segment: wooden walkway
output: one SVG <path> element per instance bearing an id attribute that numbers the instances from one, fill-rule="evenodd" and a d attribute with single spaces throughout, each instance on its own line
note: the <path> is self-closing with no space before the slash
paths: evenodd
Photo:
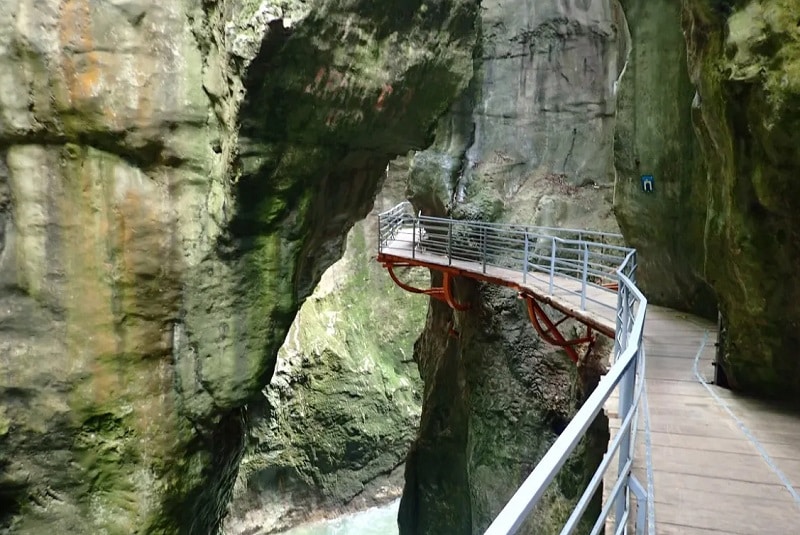
<path id="1" fill-rule="evenodd" d="M 649 418 L 656 526 L 658 535 L 791 535 L 800 532 L 800 497 L 791 493 L 800 489 L 800 414 L 768 403 L 752 400 L 698 380 L 695 369 L 701 378 L 711 378 L 716 338 L 715 326 L 701 319 L 664 308 L 648 305 L 645 328 L 646 372 L 646 395 Z M 507 286 L 531 291 L 550 300 L 555 307 L 595 326 L 614 329 L 616 293 L 591 286 L 586 293 L 591 298 L 584 313 L 580 309 L 580 296 L 569 291 L 580 291 L 580 282 L 556 276 L 556 292 L 549 294 L 549 276 L 544 274 L 522 280 L 522 273 L 487 266 L 485 276 L 481 264 L 454 260 L 451 266 L 466 276 L 490 277 Z M 637 437 L 634 472 L 644 485 L 647 481 L 647 460 L 645 438 L 645 413 L 642 409 Z M 448 265 L 443 257 L 417 251 L 415 261 L 435 267 Z M 410 260 L 411 250 L 407 245 L 391 244 L 382 253 Z M 613 436 L 618 424 L 615 398 L 605 404 Z"/>
<path id="2" fill-rule="evenodd" d="M 800 415 L 766 403 L 754 401 L 712 385 L 704 385 L 695 374 L 695 369 L 703 380 L 712 378 L 716 337 L 715 325 L 704 320 L 668 309 L 649 305 L 645 325 L 646 389 L 650 420 L 650 434 L 657 535 L 687 534 L 785 535 L 800 533 L 800 506 L 774 469 L 781 471 L 795 489 L 800 489 Z M 646 482 L 646 457 L 643 414 L 640 420 L 634 471 L 640 481 Z M 766 459 L 759 450 L 757 443 L 761 445 Z M 620 422 L 612 419 L 612 428 Z M 613 407 L 608 416 L 614 417 Z"/>

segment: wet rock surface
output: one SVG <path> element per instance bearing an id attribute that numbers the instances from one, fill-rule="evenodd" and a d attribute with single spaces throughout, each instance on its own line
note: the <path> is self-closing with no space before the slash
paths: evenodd
<path id="1" fill-rule="evenodd" d="M 248 445 L 243 456 L 225 533 L 268 533 L 300 522 L 339 515 L 397 499 L 403 486 L 403 461 L 419 424 L 421 381 L 412 357 L 413 343 L 424 323 L 427 300 L 397 288 L 381 265 L 374 260 L 377 243 L 377 213 L 395 205 L 404 197 L 405 157 L 387 167 L 387 179 L 371 213 L 350 231 L 344 256 L 325 273 L 316 289 L 301 308 L 279 353 L 275 372 L 262 397 L 248 405 Z M 421 288 L 428 285 L 427 270 L 397 268 L 399 276 Z"/>
<path id="2" fill-rule="evenodd" d="M 303 299 L 312 291 L 324 270 L 341 255 L 346 231 L 369 211 L 389 158 L 425 144 L 430 126 L 470 77 L 476 3 L 464 1 L 388 3 L 378 10 L 368 1 L 267 2 L 19 1 L 7 2 L 0 12 L 0 208 L 3 227 L 0 258 L 0 471 L 0 524 L 15 533 L 67 532 L 150 533 L 211 533 L 221 524 L 244 446 L 245 404 L 259 393 L 272 374 L 278 350 Z"/>
<path id="3" fill-rule="evenodd" d="M 719 307 L 728 335 L 722 358 L 729 382 L 734 388 L 770 397 L 796 398 L 800 389 L 800 362 L 797 358 L 796 264 L 799 256 L 796 215 L 800 200 L 791 178 L 800 164 L 797 146 L 798 65 L 800 45 L 796 16 L 800 7 L 796 1 L 763 2 L 698 0 L 684 3 L 624 1 L 635 44 L 628 71 L 621 84 L 620 123 L 616 156 L 619 175 L 617 213 L 626 236 L 641 252 L 643 286 L 654 301 L 697 312 L 714 319 Z M 643 195 L 639 182 L 641 173 L 656 176 L 656 193 Z"/>

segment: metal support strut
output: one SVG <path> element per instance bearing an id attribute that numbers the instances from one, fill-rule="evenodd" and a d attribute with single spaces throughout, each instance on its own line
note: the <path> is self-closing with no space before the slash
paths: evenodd
<path id="1" fill-rule="evenodd" d="M 452 294 L 452 275 L 448 272 L 443 270 L 443 282 L 442 287 L 437 287 L 425 289 L 417 288 L 401 281 L 394 272 L 394 267 L 414 267 L 414 264 L 389 262 L 388 261 L 383 263 L 387 269 L 391 278 L 399 287 L 408 292 L 427 295 L 435 299 L 445 302 L 453 309 L 459 311 L 464 311 L 470 308 L 469 303 L 458 303 Z"/>
<path id="2" fill-rule="evenodd" d="M 529 316 L 534 327 L 541 338 L 547 343 L 563 348 L 572 361 L 577 363 L 581 360 L 575 346 L 582 344 L 589 344 L 584 358 L 588 355 L 595 343 L 596 337 L 592 331 L 591 327 L 587 326 L 587 333 L 585 337 L 571 340 L 567 340 L 557 328 L 564 321 L 570 317 L 566 315 L 555 322 L 551 320 L 533 295 L 525 293 L 520 293 L 520 298 L 525 299 Z"/>

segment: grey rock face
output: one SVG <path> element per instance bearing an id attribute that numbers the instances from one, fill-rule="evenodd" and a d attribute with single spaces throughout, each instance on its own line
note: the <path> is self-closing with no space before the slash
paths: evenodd
<path id="1" fill-rule="evenodd" d="M 507 194 L 512 193 L 523 177 L 553 173 L 566 175 L 571 184 L 579 185 L 591 183 L 608 184 L 613 179 L 611 160 L 615 106 L 615 86 L 625 59 L 626 41 L 624 19 L 615 1 L 536 2 L 528 0 L 512 2 L 486 2 L 482 20 L 484 41 L 480 65 L 481 79 L 477 87 L 479 105 L 474 109 L 475 125 L 474 140 L 467 154 L 471 174 L 484 172 L 504 175 Z"/>
<path id="2" fill-rule="evenodd" d="M 715 313 L 714 298 L 698 267 L 703 253 L 702 238 L 704 219 L 696 209 L 703 201 L 707 170 L 697 138 L 693 133 L 692 103 L 696 90 L 689 78 L 684 37 L 681 25 L 681 6 L 672 1 L 623 1 L 634 45 L 631 51 L 627 68 L 619 87 L 619 107 L 614 151 L 617 174 L 615 213 L 628 242 L 638 250 L 638 282 L 651 301 L 681 309 L 697 311 L 713 317 Z M 652 194 L 643 192 L 641 184 L 641 175 L 653 175 L 656 189 Z"/>

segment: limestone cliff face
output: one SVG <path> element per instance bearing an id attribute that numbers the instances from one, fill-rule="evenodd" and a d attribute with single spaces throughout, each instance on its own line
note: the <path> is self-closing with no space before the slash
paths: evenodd
<path id="1" fill-rule="evenodd" d="M 424 213 L 504 222 L 617 229 L 611 209 L 614 173 L 612 153 L 615 105 L 614 87 L 624 62 L 627 40 L 623 16 L 616 2 L 487 1 L 482 12 L 482 51 L 470 89 L 440 124 L 434 147 L 415 156 L 409 182 L 409 196 Z M 586 362 L 579 373 L 565 354 L 543 344 L 537 337 L 522 304 L 510 290 L 458 280 L 458 299 L 472 303 L 472 310 L 457 314 L 436 300 L 430 303 L 426 327 L 414 350 L 425 385 L 420 430 L 407 461 L 406 483 L 399 516 L 402 534 L 482 533 L 561 431 L 597 379 L 596 362 Z M 598 420 L 594 435 L 581 446 L 524 533 L 551 533 L 561 523 L 607 444 L 605 421 Z"/>
<path id="2" fill-rule="evenodd" d="M 380 6 L 366 0 L 176 2 L 60 0 L 6 0 L 0 10 L 0 397 L 0 522 L 15 533 L 213 533 L 220 524 L 243 446 L 244 404 L 260 391 L 271 375 L 277 353 L 297 309 L 341 251 L 346 230 L 368 211 L 389 158 L 426 142 L 429 127 L 471 75 L 476 3 L 467 0 L 382 2 Z"/>
<path id="3" fill-rule="evenodd" d="M 657 289 L 653 298 L 712 315 L 717 303 L 727 325 L 728 341 L 723 363 L 733 387 L 766 395 L 796 397 L 800 389 L 800 360 L 796 359 L 799 290 L 796 273 L 800 252 L 797 216 L 800 198 L 793 180 L 800 167 L 797 108 L 800 103 L 800 38 L 797 27 L 798 1 L 771 2 L 694 0 L 681 3 L 625 1 L 634 43 L 641 42 L 639 53 L 634 46 L 632 70 L 622 82 L 628 97 L 621 102 L 621 122 L 626 124 L 617 153 L 621 195 L 617 209 L 624 232 L 641 251 L 643 279 Z M 656 173 L 657 189 L 653 196 L 637 192 L 638 175 Z M 685 35 L 685 52 L 671 45 L 681 43 Z M 683 37 L 676 24 L 681 21 Z"/>
<path id="4" fill-rule="evenodd" d="M 617 177 L 615 188 L 615 214 L 628 242 L 638 250 L 638 283 L 652 302 L 701 313 L 712 318 L 716 317 L 715 296 L 704 280 L 702 270 L 704 211 L 707 171 L 704 157 L 692 127 L 692 107 L 696 92 L 687 69 L 686 46 L 681 26 L 681 5 L 669 0 L 622 0 L 632 43 L 624 75 L 620 81 L 618 95 L 618 113 L 614 146 Z M 642 192 L 641 175 L 652 175 L 655 180 L 655 192 Z"/>
<path id="5" fill-rule="evenodd" d="M 403 200 L 407 158 L 400 158 L 387 167 L 387 179 L 371 213 L 351 229 L 343 258 L 326 271 L 313 294 L 303 304 L 278 355 L 275 374 L 260 398 L 248 405 L 248 446 L 243 457 L 226 527 L 230 535 L 269 532 L 310 519 L 329 516 L 382 503 L 398 497 L 402 488 L 402 464 L 416 431 L 420 412 L 421 381 L 412 356 L 413 344 L 424 322 L 427 301 L 396 287 L 382 266 L 374 260 L 377 243 L 377 214 Z M 400 275 L 422 288 L 427 284 L 427 271 L 416 267 Z"/>

